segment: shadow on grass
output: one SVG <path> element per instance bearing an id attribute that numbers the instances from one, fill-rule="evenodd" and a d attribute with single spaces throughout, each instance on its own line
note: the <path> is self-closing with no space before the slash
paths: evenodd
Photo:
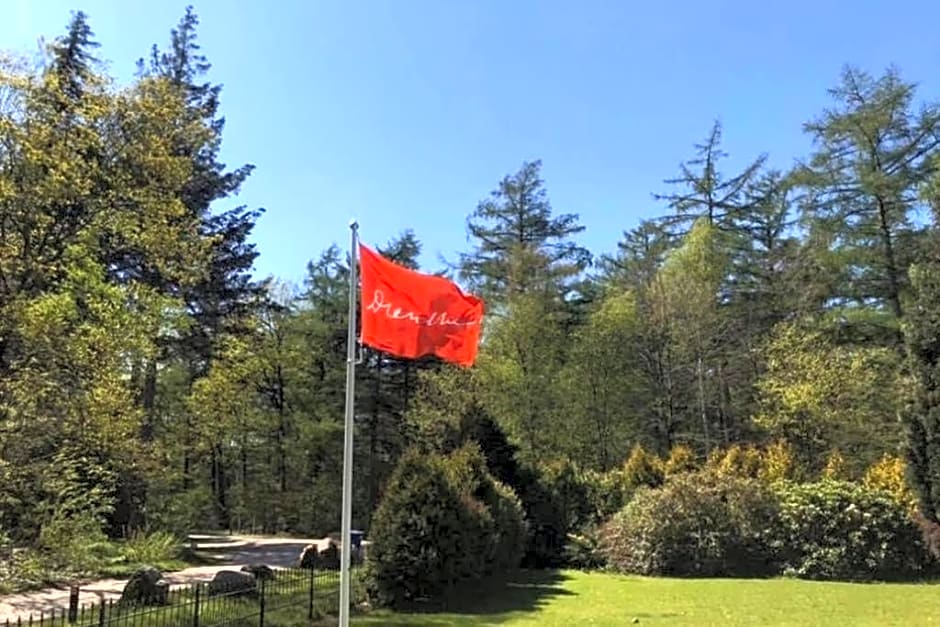
<path id="1" fill-rule="evenodd" d="M 512 574 L 480 581 L 465 583 L 445 595 L 443 599 L 432 602 L 411 604 L 406 607 L 398 608 L 398 612 L 406 612 L 416 614 L 431 614 L 442 613 L 458 615 L 468 615 L 487 616 L 534 611 L 559 596 L 572 596 L 576 593 L 564 588 L 562 584 L 568 577 L 562 573 L 554 570 L 522 570 Z"/>

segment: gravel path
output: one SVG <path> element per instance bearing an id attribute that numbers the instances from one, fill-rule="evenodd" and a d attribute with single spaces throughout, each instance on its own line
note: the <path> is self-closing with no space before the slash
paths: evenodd
<path id="1" fill-rule="evenodd" d="M 172 586 L 210 580 L 220 570 L 237 568 L 250 563 L 263 563 L 273 567 L 287 567 L 295 565 L 303 548 L 309 544 L 317 544 L 321 551 L 329 543 L 328 539 L 304 539 L 261 536 L 193 536 L 198 550 L 222 561 L 215 565 L 194 567 L 165 574 L 165 578 Z M 0 596 L 0 625 L 8 620 L 13 621 L 19 617 L 26 619 L 32 614 L 37 617 L 39 613 L 69 608 L 69 587 L 64 585 L 31 592 Z M 127 579 L 103 579 L 80 584 L 79 604 L 119 598 Z"/>

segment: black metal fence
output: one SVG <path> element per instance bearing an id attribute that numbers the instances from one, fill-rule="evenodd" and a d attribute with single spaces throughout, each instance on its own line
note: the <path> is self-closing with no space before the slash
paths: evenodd
<path id="1" fill-rule="evenodd" d="M 274 569 L 271 578 L 258 578 L 251 587 L 242 586 L 227 589 L 211 582 L 203 582 L 170 588 L 160 603 L 142 604 L 128 604 L 115 600 L 79 605 L 75 593 L 68 609 L 58 609 L 5 622 L 3 627 L 172 627 L 259 626 L 282 622 L 279 618 L 288 614 L 301 621 L 326 614 L 334 614 L 338 611 L 339 593 L 339 572 L 335 570 Z"/>

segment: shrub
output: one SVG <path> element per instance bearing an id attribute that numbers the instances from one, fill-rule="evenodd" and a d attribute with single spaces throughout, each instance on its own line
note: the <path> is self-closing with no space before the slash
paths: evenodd
<path id="1" fill-rule="evenodd" d="M 766 482 L 773 482 L 794 478 L 796 467 L 792 448 L 785 440 L 777 440 L 762 450 L 752 445 L 735 444 L 723 450 L 716 450 L 711 453 L 705 465 L 707 471 L 720 475 L 753 478 L 758 478 Z"/>
<path id="2" fill-rule="evenodd" d="M 871 489 L 884 491 L 889 494 L 899 503 L 912 512 L 916 511 L 917 499 L 906 478 L 906 463 L 904 459 L 886 454 L 877 462 L 867 469 L 862 479 L 863 485 Z"/>
<path id="3" fill-rule="evenodd" d="M 717 449 L 710 456 L 706 464 L 706 470 L 720 476 L 725 476 L 749 478 L 756 478 L 761 474 L 762 458 L 760 451 L 752 446 L 743 447 L 739 444 L 735 444 L 722 451 Z"/>
<path id="4" fill-rule="evenodd" d="M 397 606 L 407 601 L 440 595 L 448 584 L 453 583 L 455 571 L 461 571 L 468 557 L 462 544 L 472 514 L 451 484 L 441 459 L 407 452 L 402 458 L 391 477 L 383 498 L 373 518 L 370 531 L 373 541 L 369 556 L 370 578 L 374 587 L 373 594 L 380 605 Z"/>
<path id="5" fill-rule="evenodd" d="M 578 533 L 569 533 L 564 553 L 566 564 L 571 567 L 587 570 L 600 569 L 606 565 L 605 557 L 601 548 L 601 537 L 599 528 L 590 524 Z"/>
<path id="6" fill-rule="evenodd" d="M 134 564 L 143 564 L 158 565 L 178 558 L 181 549 L 180 542 L 172 533 L 161 531 L 151 533 L 137 532 L 130 536 L 121 548 L 122 557 L 128 562 Z"/>
<path id="7" fill-rule="evenodd" d="M 496 542 L 495 559 L 490 570 L 498 572 L 512 570 L 519 566 L 524 556 L 527 537 L 527 528 L 524 511 L 517 495 L 507 486 L 497 481 L 493 481 L 494 498 L 489 504 L 490 509 L 496 529 Z"/>
<path id="8" fill-rule="evenodd" d="M 793 449 L 791 445 L 784 440 L 777 440 L 768 446 L 761 457 L 761 464 L 759 476 L 766 481 L 772 482 L 785 480 L 794 478 L 796 467 Z"/>
<path id="9" fill-rule="evenodd" d="M 585 471 L 581 477 L 590 507 L 590 515 L 587 524 L 598 524 L 608 519 L 628 502 L 632 490 L 627 489 L 623 472 L 619 469 L 614 469 L 607 472 Z"/>
<path id="10" fill-rule="evenodd" d="M 623 472 L 625 484 L 630 490 L 643 486 L 656 487 L 662 484 L 665 474 L 662 460 L 654 454 L 646 451 L 641 445 L 636 444 L 624 465 Z"/>
<path id="11" fill-rule="evenodd" d="M 370 591 L 378 604 L 395 607 L 414 601 L 439 597 L 459 581 L 517 567 L 521 555 L 525 530 L 521 506 L 510 489 L 493 479 L 478 448 L 471 446 L 460 450 L 448 458 L 411 451 L 404 454 L 391 477 L 383 498 L 373 517 L 370 532 L 374 545 L 369 552 L 367 567 Z"/>
<path id="12" fill-rule="evenodd" d="M 673 476 L 659 489 L 642 488 L 638 491 L 631 502 L 604 526 L 601 536 L 601 549 L 610 566 L 622 572 L 650 575 L 755 576 L 772 574 L 775 570 L 770 548 L 774 536 L 771 529 L 778 510 L 774 495 L 762 482 L 751 479 L 700 472 Z"/>
<path id="13" fill-rule="evenodd" d="M 831 451 L 828 457 L 822 473 L 822 479 L 839 480 L 848 480 L 851 478 L 844 458 L 839 450 L 837 449 Z"/>
<path id="14" fill-rule="evenodd" d="M 485 574 L 517 568 L 525 551 L 526 529 L 524 513 L 519 499 L 511 489 L 494 478 L 488 471 L 487 461 L 478 445 L 472 442 L 459 449 L 446 459 L 445 464 L 449 475 L 459 493 L 472 497 L 467 503 L 468 508 L 477 510 L 481 504 L 484 510 L 480 515 L 486 527 L 480 530 L 481 545 L 479 549 L 483 561 L 480 567 Z"/>
<path id="15" fill-rule="evenodd" d="M 685 445 L 677 444 L 670 450 L 669 455 L 663 465 L 663 469 L 666 476 L 690 472 L 694 472 L 697 468 L 696 457 L 692 449 Z"/>
<path id="16" fill-rule="evenodd" d="M 104 566 L 113 551 L 113 547 L 104 532 L 99 518 L 90 514 L 77 514 L 69 516 L 57 513 L 42 527 L 39 537 L 39 548 L 47 558 L 49 565 L 55 569 L 82 574 L 94 573 Z"/>
<path id="17" fill-rule="evenodd" d="M 927 561 L 927 552 L 919 531 L 906 509 L 887 493 L 852 483 L 826 480 L 817 483 L 803 484 L 782 483 L 775 488 L 781 501 L 781 511 L 778 543 L 785 573 L 811 579 L 882 580 L 909 578 L 922 573 Z"/>
<path id="18" fill-rule="evenodd" d="M 593 512 L 587 488 L 576 466 L 568 460 L 542 464 L 535 468 L 525 468 L 522 473 L 520 496 L 525 509 L 529 530 L 523 563 L 526 567 L 543 568 L 564 565 L 563 552 L 569 533 L 580 528 L 592 520 Z"/>

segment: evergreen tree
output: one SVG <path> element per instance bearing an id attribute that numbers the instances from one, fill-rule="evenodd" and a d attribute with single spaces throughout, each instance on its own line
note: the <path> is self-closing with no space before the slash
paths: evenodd
<path id="1" fill-rule="evenodd" d="M 666 202 L 675 215 L 663 219 L 675 235 L 682 236 L 690 230 L 696 221 L 702 218 L 710 225 L 724 231 L 734 231 L 742 212 L 748 208 L 752 200 L 748 193 L 764 165 L 767 156 L 762 155 L 750 163 L 739 174 L 727 179 L 719 169 L 721 161 L 729 155 L 721 149 L 722 126 L 716 120 L 705 142 L 695 145 L 695 157 L 680 165 L 680 175 L 664 182 L 680 187 L 680 191 L 668 194 L 657 194 L 653 197 Z"/>
<path id="2" fill-rule="evenodd" d="M 190 5 L 176 28 L 171 31 L 169 50 L 161 51 L 153 45 L 148 68 L 141 59 L 138 63 L 140 76 L 162 79 L 178 90 L 186 105 L 185 117 L 201 124 L 209 131 L 201 141 L 175 145 L 176 151 L 191 162 L 190 174 L 180 194 L 180 200 L 190 218 L 197 221 L 199 237 L 208 247 L 206 265 L 194 281 L 175 286 L 164 285 L 163 289 L 174 290 L 185 302 L 191 320 L 183 331 L 167 339 L 161 361 L 180 359 L 186 365 L 190 384 L 207 373 L 216 352 L 227 334 L 247 334 L 250 315 L 264 301 L 265 284 L 254 279 L 250 273 L 258 253 L 249 239 L 255 224 L 263 211 L 237 207 L 220 211 L 214 210 L 214 204 L 236 194 L 254 167 L 247 164 L 229 172 L 219 158 L 224 121 L 218 114 L 221 87 L 203 80 L 212 67 L 197 44 L 198 18 Z M 186 414 L 174 417 L 180 421 L 183 481 L 186 488 L 191 485 L 194 460 L 191 448 L 192 416 Z M 157 359 L 144 365 L 142 404 L 151 416 L 157 404 Z M 224 485 L 214 478 L 224 470 L 217 468 L 218 451 L 212 451 L 210 467 L 210 481 L 214 489 Z M 153 277 L 156 284 L 164 280 L 160 277 Z"/>
<path id="3" fill-rule="evenodd" d="M 540 173 L 541 161 L 525 162 L 517 173 L 504 177 L 488 199 L 480 202 L 467 221 L 469 235 L 476 242 L 473 252 L 461 255 L 459 267 L 461 277 L 469 281 L 493 307 L 497 306 L 518 295 L 537 291 L 567 297 L 574 287 L 573 282 L 591 262 L 590 252 L 573 242 L 571 237 L 584 231 L 576 214 L 554 215 Z"/>
<path id="4" fill-rule="evenodd" d="M 934 175 L 926 191 L 934 216 L 928 247 L 921 260 L 911 268 L 912 294 L 903 327 L 911 385 L 910 402 L 901 415 L 905 428 L 909 479 L 918 496 L 920 512 L 929 520 L 936 523 L 940 520 L 940 176 Z"/>
<path id="5" fill-rule="evenodd" d="M 940 146 L 940 108 L 931 103 L 916 111 L 914 101 L 915 87 L 892 68 L 877 78 L 850 66 L 843 71 L 840 84 L 829 91 L 836 105 L 805 126 L 818 147 L 809 161 L 797 172 L 805 189 L 802 205 L 805 221 L 819 231 L 826 245 L 813 252 L 830 259 L 839 274 L 833 284 L 828 304 L 848 326 L 854 327 L 853 336 L 895 344 L 900 338 L 898 325 L 904 313 L 904 295 L 907 289 L 907 270 L 916 253 L 919 234 L 912 217 L 918 206 L 917 194 L 932 170 L 931 154 Z"/>
<path id="6" fill-rule="evenodd" d="M 82 10 L 74 13 L 68 26 L 66 35 L 56 39 L 50 50 L 52 61 L 49 72 L 59 80 L 61 93 L 66 98 L 60 103 L 63 108 L 68 108 L 68 102 L 74 103 L 80 101 L 85 93 L 89 82 L 98 79 L 96 68 L 100 62 L 91 51 L 101 46 L 93 39 L 94 34 L 88 22 L 88 16 Z"/>
<path id="7" fill-rule="evenodd" d="M 665 259 L 667 253 L 675 247 L 675 240 L 658 220 L 642 220 L 638 226 L 624 233 L 623 237 L 617 244 L 617 253 L 602 257 L 601 264 L 604 279 L 609 283 L 639 292 L 643 290 L 652 280 Z"/>

